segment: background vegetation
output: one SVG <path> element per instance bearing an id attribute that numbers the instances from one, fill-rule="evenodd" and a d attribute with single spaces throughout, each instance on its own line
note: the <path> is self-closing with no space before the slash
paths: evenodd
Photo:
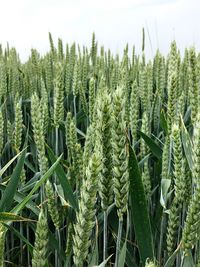
<path id="1" fill-rule="evenodd" d="M 130 49 L 126 45 L 122 58 L 98 46 L 94 33 L 91 48 L 81 48 L 75 44 L 64 46 L 60 38 L 56 47 L 49 33 L 50 51 L 43 56 L 33 49 L 27 62 L 21 63 L 16 50 L 12 48 L 0 49 L 0 191 L 0 266 L 115 266 L 151 267 L 158 266 L 200 266 L 199 232 L 200 226 L 200 115 L 199 111 L 200 91 L 200 56 L 194 48 L 186 49 L 182 58 L 174 40 L 166 58 L 158 50 L 152 61 L 145 61 L 145 43 L 143 30 L 143 42 L 141 56 L 135 54 L 135 48 Z"/>

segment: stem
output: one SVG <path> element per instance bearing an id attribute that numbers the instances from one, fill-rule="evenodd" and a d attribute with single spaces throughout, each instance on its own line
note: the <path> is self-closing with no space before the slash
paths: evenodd
<path id="1" fill-rule="evenodd" d="M 119 219 L 118 234 L 117 241 L 116 252 L 115 261 L 115 265 L 113 266 L 117 267 L 121 267 L 119 266 L 119 262 L 120 246 L 122 234 L 123 218 L 121 218 Z"/>
<path id="2" fill-rule="evenodd" d="M 20 262 L 23 267 L 23 242 L 21 238 L 20 240 Z M 23 226 L 21 221 L 20 224 L 20 233 L 23 237 Z M 20 215 L 22 215 L 21 213 Z"/>
<path id="3" fill-rule="evenodd" d="M 104 231 L 103 235 L 104 233 L 103 246 L 103 261 L 105 261 L 107 257 L 107 232 L 108 234 L 107 227 L 107 220 L 108 218 L 107 211 L 108 210 L 104 211 Z"/>
<path id="4" fill-rule="evenodd" d="M 74 115 L 75 121 L 75 125 L 77 125 L 76 118 L 76 97 L 75 94 L 73 99 L 74 109 Z"/>
<path id="5" fill-rule="evenodd" d="M 61 248 L 60 233 L 59 230 L 60 229 L 56 230 L 56 235 L 58 239 L 59 243 L 58 241 L 59 245 L 58 243 L 58 248 L 57 250 L 56 248 L 55 255 L 55 267 L 60 266 L 60 263 L 58 255 L 58 250 L 59 248 L 59 252 Z M 59 131 L 58 127 L 56 127 L 55 132 L 55 153 L 57 157 L 59 153 L 58 148 L 58 143 L 59 139 L 58 137 Z M 56 174 L 55 176 L 55 180 L 54 181 L 56 185 Z"/>
<path id="6" fill-rule="evenodd" d="M 55 258 L 55 266 L 59 266 L 57 267 L 62 266 L 60 264 L 60 260 L 58 256 L 58 251 L 62 250 L 61 249 L 61 241 L 60 232 L 58 228 L 56 231 L 56 235 L 58 239 L 58 249 L 56 249 Z"/>
<path id="7" fill-rule="evenodd" d="M 158 258 L 160 263 L 161 263 L 162 251 L 163 237 L 164 231 L 165 219 L 165 215 L 166 214 L 162 213 L 162 218 L 160 228 L 160 239 L 158 251 Z"/>
<path id="8" fill-rule="evenodd" d="M 27 249 L 27 261 L 29 267 L 30 265 L 30 256 L 29 249 Z M 28 241 L 30 238 L 29 231 L 29 227 L 27 223 L 26 228 L 26 232 Z"/>
<path id="9" fill-rule="evenodd" d="M 58 138 L 59 140 L 58 135 L 58 129 L 56 126 L 55 133 L 55 140 L 56 138 L 55 143 L 55 153 L 57 157 L 58 155 Z"/>

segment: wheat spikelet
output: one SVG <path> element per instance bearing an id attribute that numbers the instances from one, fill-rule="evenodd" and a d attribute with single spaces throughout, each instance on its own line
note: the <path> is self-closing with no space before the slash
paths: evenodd
<path id="1" fill-rule="evenodd" d="M 63 76 L 63 68 L 61 64 L 57 64 L 56 67 L 56 78 L 55 83 L 54 100 L 54 124 L 57 129 L 62 120 L 63 122 L 64 116 L 64 108 L 63 104 L 64 96 Z"/>
<path id="2" fill-rule="evenodd" d="M 127 209 L 128 193 L 129 184 L 128 163 L 128 154 L 126 144 L 126 123 L 124 119 L 125 118 L 124 101 L 123 91 L 120 87 L 114 92 L 113 96 L 112 129 L 112 139 L 113 161 L 113 175 L 114 187 L 115 201 L 119 218 L 122 218 Z"/>
<path id="3" fill-rule="evenodd" d="M 177 234 L 178 230 L 180 217 L 180 213 L 185 197 L 185 192 L 186 190 L 185 185 L 184 174 L 182 173 L 183 169 L 183 159 L 182 144 L 180 136 L 180 131 L 179 126 L 175 124 L 172 128 L 172 132 L 174 157 L 174 179 L 175 177 L 174 183 L 175 183 L 174 187 L 174 191 L 175 195 L 170 210 L 168 226 L 167 242 L 167 246 L 168 254 L 171 255 L 176 247 Z"/>
<path id="4" fill-rule="evenodd" d="M 101 205 L 103 210 L 105 211 L 112 202 L 113 198 L 113 192 L 112 169 L 112 155 L 111 132 L 111 98 L 105 90 L 100 96 L 98 100 L 97 109 L 98 122 L 96 128 L 95 134 L 96 134 L 97 141 L 97 145 L 102 154 L 103 164 L 99 182 L 99 192 L 101 199 Z"/>
<path id="5" fill-rule="evenodd" d="M 56 195 L 53 189 L 52 185 L 48 180 L 45 185 L 45 189 L 47 202 L 48 210 L 52 220 L 57 230 L 60 228 L 61 222 L 61 218 L 59 214 L 58 204 L 57 202 Z"/>
<path id="6" fill-rule="evenodd" d="M 138 120 L 139 114 L 139 107 L 138 90 L 137 83 L 138 82 L 134 81 L 132 87 L 132 89 L 130 99 L 130 116 L 129 114 L 130 121 L 130 125 L 133 141 L 133 143 L 134 145 L 137 139 Z"/>
<path id="7" fill-rule="evenodd" d="M 32 122 L 34 135 L 34 139 L 36 144 L 38 154 L 38 158 L 40 169 L 41 174 L 44 174 L 47 170 L 47 166 L 48 164 L 47 159 L 45 155 L 45 147 L 44 128 L 44 124 L 43 119 L 42 112 L 38 112 L 38 102 L 39 104 L 39 111 L 41 111 L 41 105 L 42 105 L 37 95 L 35 94 L 33 94 L 31 100 L 31 108 Z"/>
<path id="8" fill-rule="evenodd" d="M 35 235 L 35 239 L 33 252 L 32 265 L 34 267 L 42 267 L 46 266 L 47 262 L 47 253 L 48 235 L 48 227 L 47 220 L 46 218 L 43 210 L 41 210 L 39 215 L 36 230 Z"/>
<path id="9" fill-rule="evenodd" d="M 96 210 L 95 208 L 96 196 L 98 185 L 98 180 L 99 174 L 101 170 L 101 161 L 100 157 L 96 151 L 89 160 L 89 164 L 86 170 L 86 176 L 83 182 L 81 190 L 81 197 L 79 203 L 79 210 L 77 214 L 77 222 L 74 226 L 73 244 L 74 260 L 75 266 L 82 267 L 86 258 L 87 258 L 88 252 L 91 242 L 90 235 L 91 237 L 92 230 L 95 224 L 95 218 L 94 218 Z"/>
<path id="10" fill-rule="evenodd" d="M 17 152 L 19 152 L 21 146 L 22 138 L 23 121 L 23 117 L 21 108 L 21 104 L 22 103 L 18 102 L 15 107 L 15 115 L 14 138 L 14 145 Z"/>
<path id="11" fill-rule="evenodd" d="M 200 207 L 199 209 L 200 197 L 200 187 L 199 178 L 200 170 L 199 172 L 200 160 L 200 132 L 199 119 L 199 115 L 198 113 L 197 118 L 198 118 L 195 131 L 194 132 L 194 138 L 195 136 L 194 145 L 194 164 L 192 174 L 193 182 L 195 186 L 193 195 L 190 201 L 187 214 L 186 219 L 183 230 L 182 239 L 182 246 L 184 251 L 190 250 L 196 243 L 199 237 L 198 233 L 200 224 L 199 217 Z"/>

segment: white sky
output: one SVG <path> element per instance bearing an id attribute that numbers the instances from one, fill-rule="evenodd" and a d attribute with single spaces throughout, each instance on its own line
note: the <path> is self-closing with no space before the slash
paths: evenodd
<path id="1" fill-rule="evenodd" d="M 55 43 L 58 37 L 62 38 L 64 42 L 72 43 L 74 41 L 81 44 L 90 45 L 91 41 L 92 32 L 95 31 L 98 43 L 110 48 L 114 52 L 122 52 L 125 45 L 128 41 L 130 48 L 134 43 L 138 52 L 141 50 L 141 35 L 143 25 L 146 31 L 146 52 L 149 57 L 156 51 L 157 47 L 166 54 L 169 48 L 170 41 L 175 38 L 182 52 L 186 46 L 195 45 L 198 50 L 200 50 L 200 33 L 199 29 L 200 23 L 200 0 L 112 0 L 12 0 L 0 0 L 0 41 L 5 47 L 7 40 L 11 46 L 15 46 L 23 60 L 28 57 L 31 48 L 37 48 L 42 54 L 49 49 L 48 32 L 52 33 Z M 152 50 L 147 31 L 148 29 L 152 45 Z"/>

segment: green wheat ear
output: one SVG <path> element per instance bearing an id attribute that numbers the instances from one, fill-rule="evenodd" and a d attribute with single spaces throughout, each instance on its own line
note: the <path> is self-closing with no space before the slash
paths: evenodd
<path id="1" fill-rule="evenodd" d="M 63 71 L 63 67 L 61 64 L 57 64 L 56 67 L 56 76 L 55 83 L 54 100 L 54 124 L 57 129 L 62 120 L 63 122 L 64 116 L 64 106 L 63 102 L 64 98 L 64 93 L 63 76 L 64 78 Z"/>
<path id="2" fill-rule="evenodd" d="M 47 204 L 48 210 L 52 220 L 57 230 L 60 228 L 61 222 L 61 217 L 59 213 L 58 204 L 56 199 L 56 195 L 53 189 L 53 187 L 52 185 L 48 180 L 45 185 L 45 190 L 46 194 Z"/>
<path id="3" fill-rule="evenodd" d="M 23 122 L 23 118 L 21 106 L 21 101 L 17 103 L 16 102 L 15 109 L 15 120 L 14 137 L 14 145 L 17 152 L 19 152 L 21 146 L 22 140 L 22 136 Z"/>
<path id="4" fill-rule="evenodd" d="M 198 113 L 197 115 L 197 120 L 194 131 L 194 164 L 192 174 L 192 179 L 195 187 L 193 188 L 194 192 L 190 201 L 186 218 L 183 230 L 182 239 L 182 246 L 184 251 L 187 252 L 188 250 L 192 249 L 199 239 L 199 229 L 200 225 L 199 218 L 200 209 L 199 205 L 200 201 L 200 183 L 199 179 L 200 171 L 199 167 L 200 165 L 200 116 Z"/>
<path id="5" fill-rule="evenodd" d="M 65 252 L 67 257 L 70 257 L 72 250 L 73 242 L 74 228 L 72 223 L 70 223 L 68 227 L 67 236 L 66 248 Z"/>
<path id="6" fill-rule="evenodd" d="M 177 234 L 179 226 L 180 221 L 181 209 L 184 203 L 186 193 L 185 182 L 185 177 L 183 171 L 183 166 L 184 162 L 183 159 L 182 142 L 180 134 L 180 129 L 177 123 L 172 126 L 173 153 L 174 157 L 174 198 L 170 209 L 168 225 L 167 232 L 168 230 L 167 237 L 167 246 L 168 254 L 171 255 L 175 249 L 177 244 L 176 244 L 178 236 Z"/>
<path id="7" fill-rule="evenodd" d="M 44 174 L 47 170 L 48 166 L 48 162 L 45 153 L 45 144 L 44 125 L 44 119 L 42 111 L 42 103 L 37 95 L 38 94 L 33 94 L 31 100 L 31 108 L 32 124 L 33 128 L 34 138 L 36 145 L 38 157 L 39 166 L 41 174 Z M 39 110 L 38 108 L 39 105 Z"/>
<path id="8" fill-rule="evenodd" d="M 127 207 L 129 187 L 128 159 L 128 153 L 126 144 L 127 144 L 126 130 L 125 111 L 124 105 L 125 101 L 122 88 L 118 87 L 116 91 L 113 94 L 113 101 L 112 124 L 112 144 L 113 166 L 113 179 L 114 185 L 115 203 L 117 208 L 117 212 L 120 219 L 122 218 L 124 213 L 127 211 Z"/>
<path id="9" fill-rule="evenodd" d="M 113 198 L 113 191 L 112 168 L 112 144 L 111 140 L 112 136 L 112 129 L 111 125 L 112 121 L 111 112 L 111 97 L 106 90 L 99 96 L 99 97 L 97 105 L 98 123 L 96 125 L 96 130 L 95 132 L 97 140 L 96 139 L 97 145 L 97 146 L 101 152 L 103 161 L 102 167 L 102 171 L 100 176 L 99 185 L 99 192 L 101 200 L 101 205 L 103 210 L 105 211 L 107 210 L 109 205 L 112 204 Z"/>
<path id="10" fill-rule="evenodd" d="M 43 210 L 41 210 L 39 215 L 36 229 L 34 247 L 33 251 L 32 266 L 35 267 L 42 267 L 46 266 L 47 262 L 47 253 L 48 235 L 48 226 L 46 217 Z"/>
<path id="11" fill-rule="evenodd" d="M 130 124 L 131 132 L 133 140 L 133 144 L 135 144 L 137 140 L 138 121 L 139 117 L 139 106 L 138 89 L 137 83 L 138 82 L 134 81 L 132 87 L 130 99 L 130 115 L 129 113 Z"/>
<path id="12" fill-rule="evenodd" d="M 75 266 L 79 267 L 83 266 L 88 254 L 88 250 L 91 244 L 91 238 L 92 230 L 95 224 L 95 218 L 96 208 L 95 210 L 96 197 L 98 186 L 98 182 L 99 176 L 101 169 L 101 158 L 97 151 L 92 156 L 89 161 L 88 167 L 86 169 L 86 173 L 85 178 L 82 185 L 80 193 L 81 195 L 79 203 L 79 210 L 77 214 L 77 221 L 74 226 L 73 245 L 73 251 L 74 255 L 73 257 Z"/>

